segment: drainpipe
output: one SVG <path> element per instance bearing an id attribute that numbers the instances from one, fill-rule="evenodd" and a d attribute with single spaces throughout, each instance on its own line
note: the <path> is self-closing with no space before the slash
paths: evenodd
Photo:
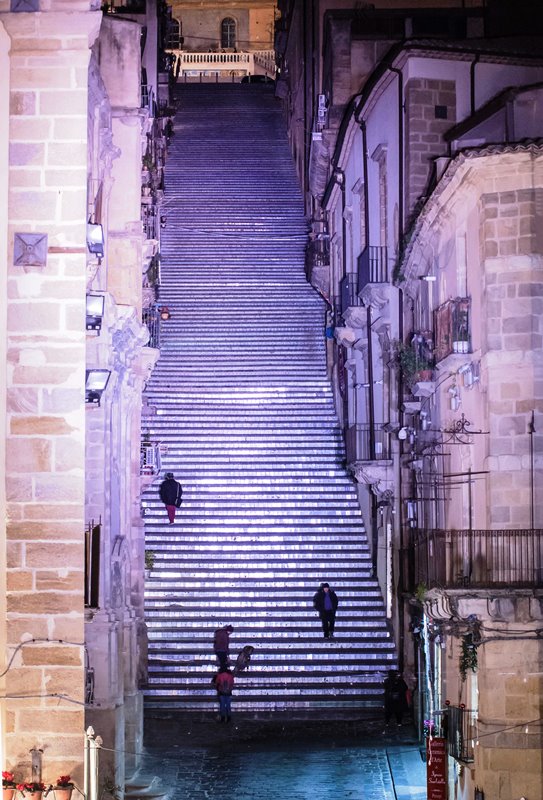
<path id="1" fill-rule="evenodd" d="M 480 55 L 478 52 L 475 56 L 470 66 L 470 115 L 474 114 L 476 110 L 475 89 L 475 69 L 480 60 Z"/>
<path id="2" fill-rule="evenodd" d="M 398 200 L 399 222 L 399 232 L 398 251 L 400 255 L 403 251 L 404 231 L 404 131 L 404 126 L 403 115 L 404 111 L 403 92 L 403 74 L 401 70 L 395 67 L 388 66 L 389 70 L 397 75 L 398 83 L 398 123 L 399 127 L 398 136 L 398 181 L 399 187 Z"/>

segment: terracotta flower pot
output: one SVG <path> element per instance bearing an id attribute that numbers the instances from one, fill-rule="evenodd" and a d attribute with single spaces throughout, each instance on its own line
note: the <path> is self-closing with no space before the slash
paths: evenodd
<path id="1" fill-rule="evenodd" d="M 65 787 L 54 787 L 55 800 L 70 800 L 73 790 L 73 786 L 69 786 Z"/>
<path id="2" fill-rule="evenodd" d="M 3 786 L 3 796 L 2 800 L 12 800 L 14 796 L 15 792 L 15 788 L 4 788 Z"/>
<path id="3" fill-rule="evenodd" d="M 43 791 L 26 792 L 26 790 L 24 794 L 25 800 L 42 800 Z"/>

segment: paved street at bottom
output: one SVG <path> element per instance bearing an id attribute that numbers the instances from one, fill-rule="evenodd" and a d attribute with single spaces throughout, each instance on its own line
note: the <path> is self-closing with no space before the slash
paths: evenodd
<path id="1" fill-rule="evenodd" d="M 273 800 L 280 798 L 287 800 L 426 800 L 425 767 L 410 727 L 384 734 L 380 723 L 373 735 L 345 735 L 332 727 L 328 736 L 325 722 L 318 736 L 314 736 L 315 731 L 301 726 L 288 725 L 281 732 L 272 726 L 267 733 L 264 725 L 257 728 L 238 718 L 228 725 L 208 718 L 207 722 L 186 727 L 179 726 L 166 737 L 167 722 L 159 735 L 147 736 L 146 753 L 142 775 L 160 775 L 160 785 L 171 800 Z"/>

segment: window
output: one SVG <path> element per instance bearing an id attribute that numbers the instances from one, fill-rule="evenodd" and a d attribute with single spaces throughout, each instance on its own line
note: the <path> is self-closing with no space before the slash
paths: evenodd
<path id="1" fill-rule="evenodd" d="M 179 49 L 180 45 L 181 35 L 181 24 L 176 18 L 171 18 L 168 22 L 167 38 L 166 45 L 166 49 Z"/>
<path id="2" fill-rule="evenodd" d="M 225 49 L 235 48 L 236 44 L 236 24 L 234 18 L 227 17 L 222 20 L 221 27 L 221 47 Z"/>

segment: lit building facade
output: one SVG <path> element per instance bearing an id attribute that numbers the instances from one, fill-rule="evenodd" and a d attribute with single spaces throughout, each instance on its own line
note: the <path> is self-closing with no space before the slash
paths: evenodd
<path id="1" fill-rule="evenodd" d="M 540 719 L 542 663 L 537 642 L 540 613 L 542 529 L 540 430 L 542 344 L 538 300 L 542 251 L 537 237 L 541 173 L 538 121 L 543 61 L 520 45 L 469 40 L 493 28 L 480 11 L 397 16 L 384 10 L 340 12 L 325 3 L 310 24 L 287 2 L 278 25 L 279 95 L 285 102 L 291 143 L 313 227 L 306 261 L 308 276 L 328 302 L 329 365 L 345 437 L 347 463 L 359 488 L 360 501 L 373 550 L 374 563 L 400 649 L 406 678 L 418 687 L 416 715 L 420 728 L 447 737 L 452 798 L 490 797 L 541 796 L 542 778 L 540 727 L 526 723 Z M 425 29 L 429 38 L 403 40 L 410 17 L 412 34 Z M 315 32 L 320 32 L 323 49 L 311 47 Z M 312 52 L 312 69 L 300 56 Z"/>
<path id="2" fill-rule="evenodd" d="M 161 172 L 165 157 L 169 74 L 159 58 L 165 21 L 156 2 L 131 6 L 130 16 L 118 8 L 104 16 L 98 2 L 50 3 L 6 1 L 0 4 L 0 59 L 4 78 L 0 91 L 0 184 L 4 351 L 6 369 L 2 383 L 2 418 L 6 420 L 1 443 L 5 471 L 1 490 L 3 511 L 0 544 L 2 559 L 0 602 L 1 695 L 0 762 L 21 781 L 37 776 L 54 785 L 57 776 L 70 773 L 78 786 L 83 787 L 84 730 L 91 724 L 104 743 L 100 773 L 119 787 L 137 765 L 143 722 L 141 689 L 146 674 L 146 639 L 143 612 L 144 541 L 140 514 L 140 420 L 142 388 L 158 355 L 156 295 L 160 222 Z M 142 56 L 142 30 L 148 33 Z"/>

